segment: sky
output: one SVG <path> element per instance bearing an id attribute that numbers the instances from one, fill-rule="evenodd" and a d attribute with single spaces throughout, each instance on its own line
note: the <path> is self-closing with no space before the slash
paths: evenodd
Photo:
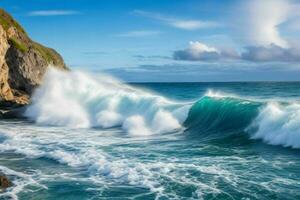
<path id="1" fill-rule="evenodd" d="M 190 0 L 69 0 L 0 0 L 0 7 L 3 8 L 15 17 L 25 29 L 32 39 L 57 50 L 62 55 L 68 67 L 95 73 L 108 73 L 125 81 L 136 82 L 177 82 L 254 81 L 300 81 L 300 2 L 296 0 Z"/>

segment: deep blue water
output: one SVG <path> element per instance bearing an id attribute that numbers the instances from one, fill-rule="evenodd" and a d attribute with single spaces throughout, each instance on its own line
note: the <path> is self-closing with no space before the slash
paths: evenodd
<path id="1" fill-rule="evenodd" d="M 35 102 L 33 107 L 28 109 L 29 115 L 33 121 L 7 120 L 0 121 L 0 170 L 9 175 L 15 186 L 2 194 L 2 199 L 16 198 L 21 199 L 115 199 L 300 199 L 300 83 L 294 82 L 286 83 L 260 82 L 258 83 L 154 83 L 130 84 L 134 89 L 118 89 L 108 89 L 103 82 L 96 85 L 84 85 L 79 89 L 99 87 L 99 94 L 90 94 L 88 89 L 78 94 L 78 86 L 74 86 L 76 92 L 66 87 L 63 91 L 73 100 L 66 103 L 59 98 L 47 98 L 51 107 L 60 99 L 60 107 L 53 113 Z M 87 113 L 89 120 L 86 124 L 81 122 L 87 119 L 81 116 Z M 44 97 L 43 88 L 38 94 L 39 98 Z M 120 114 L 123 118 L 117 118 L 115 113 Z M 179 122 L 180 128 L 173 129 Z M 106 94 L 106 89 L 114 92 Z M 55 94 L 61 94 L 57 90 Z"/>
<path id="2" fill-rule="evenodd" d="M 132 83 L 131 85 L 138 87 L 149 89 L 169 98 L 181 100 L 197 100 L 210 90 L 227 94 L 233 94 L 241 96 L 241 97 L 259 99 L 286 99 L 299 100 L 300 90 L 300 82 L 206 82 L 201 83 Z"/>

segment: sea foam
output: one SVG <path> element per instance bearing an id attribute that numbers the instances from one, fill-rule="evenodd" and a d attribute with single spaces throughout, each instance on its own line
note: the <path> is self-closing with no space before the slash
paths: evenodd
<path id="1" fill-rule="evenodd" d="M 25 115 L 39 124 L 47 125 L 66 126 L 73 128 L 79 128 L 100 127 L 104 128 L 121 127 L 130 134 L 143 136 L 157 133 L 170 132 L 181 128 L 180 121 L 183 121 L 182 116 L 187 115 L 188 109 L 184 109 L 186 113 L 179 114 L 177 110 L 183 105 L 170 101 L 160 96 L 131 87 L 108 76 L 100 75 L 96 78 L 79 71 L 69 72 L 64 72 L 53 69 L 50 69 L 45 76 L 43 85 L 36 90 L 32 99 L 32 103 L 26 110 Z"/>
<path id="2" fill-rule="evenodd" d="M 300 148 L 300 124 L 299 126 L 300 118 L 300 104 L 295 103 L 284 105 L 274 102 L 268 104 L 262 108 L 259 114 L 250 127 L 256 129 L 252 136 L 253 139 L 261 139 L 265 142 L 274 145 L 279 145 L 296 148 Z"/>

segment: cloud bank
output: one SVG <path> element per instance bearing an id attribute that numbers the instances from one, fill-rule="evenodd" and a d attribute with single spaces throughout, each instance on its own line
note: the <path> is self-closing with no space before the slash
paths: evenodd
<path id="1" fill-rule="evenodd" d="M 299 80 L 300 74 L 299 67 L 288 64 L 279 65 L 272 63 L 263 63 L 258 65 L 254 63 L 242 63 L 244 64 L 236 63 L 202 63 L 180 64 L 170 63 L 172 64 L 160 65 L 143 65 L 136 67 L 125 68 L 125 67 L 104 70 L 105 72 L 129 82 L 164 82 L 162 81 L 171 82 L 197 82 L 232 81 L 287 81 L 285 80 L 295 81 Z M 273 73 L 269 73 L 271 69 Z"/>
<path id="2" fill-rule="evenodd" d="M 300 62 L 300 47 L 295 46 L 287 48 L 284 48 L 273 44 L 266 46 L 251 46 L 245 47 L 241 53 L 237 53 L 236 51 L 232 50 L 221 50 L 215 47 L 211 47 L 207 45 L 197 41 L 198 42 L 190 42 L 188 47 L 186 49 L 174 51 L 173 54 L 173 60 L 196 61 L 205 61 L 228 60 L 236 60 L 258 62 Z"/>
<path id="3" fill-rule="evenodd" d="M 300 48 L 297 47 L 283 48 L 279 46 L 272 44 L 267 47 L 261 46 L 256 47 L 254 46 L 250 47 L 246 47 L 246 51 L 241 54 L 241 59 L 249 61 L 260 62 L 300 62 Z"/>

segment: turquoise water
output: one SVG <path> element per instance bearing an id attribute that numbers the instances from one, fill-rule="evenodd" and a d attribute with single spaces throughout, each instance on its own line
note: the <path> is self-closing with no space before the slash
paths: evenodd
<path id="1" fill-rule="evenodd" d="M 144 199 L 300 199 L 300 83 L 150 83 L 126 85 L 118 82 L 112 89 L 102 82 L 91 83 L 68 86 L 72 80 L 83 80 L 85 75 L 73 75 L 65 86 L 62 81 L 58 89 L 51 84 L 46 85 L 37 92 L 32 106 L 28 108 L 27 115 L 30 120 L 0 120 L 0 171 L 7 173 L 14 183 L 14 187 L 1 194 L 0 199 Z M 92 92 L 95 88 L 99 88 L 99 93 Z M 54 111 L 52 105 L 56 107 Z"/>

